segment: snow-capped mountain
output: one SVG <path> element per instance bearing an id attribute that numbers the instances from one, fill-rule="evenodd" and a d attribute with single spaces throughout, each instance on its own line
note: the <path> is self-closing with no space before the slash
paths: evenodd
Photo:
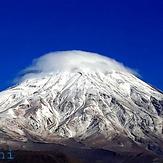
<path id="1" fill-rule="evenodd" d="M 17 85 L 4 91 L 0 92 L 0 140 L 9 140 L 43 142 L 50 143 L 54 142 L 62 144 L 71 144 L 70 140 L 91 147 L 113 150 L 124 151 L 135 151 L 138 149 L 150 151 L 163 156 L 163 94 L 149 85 L 137 78 L 136 76 L 129 72 L 121 71 L 116 69 L 105 72 L 95 71 L 85 71 L 74 69 L 72 70 L 62 71 L 55 73 L 50 72 L 43 75 L 34 76 L 24 80 Z"/>

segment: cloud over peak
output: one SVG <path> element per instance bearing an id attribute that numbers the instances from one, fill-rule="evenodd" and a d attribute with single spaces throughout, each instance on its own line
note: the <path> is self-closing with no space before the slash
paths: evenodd
<path id="1" fill-rule="evenodd" d="M 133 74 L 137 74 L 135 71 L 127 67 L 126 67 L 122 64 L 111 58 L 103 56 L 99 54 L 77 50 L 74 50 L 70 51 L 62 51 L 52 52 L 44 55 L 37 59 L 34 59 L 33 64 L 29 67 L 24 70 L 25 74 L 22 79 L 25 79 L 32 76 L 37 74 L 54 73 L 60 71 L 73 71 L 75 70 L 84 72 L 97 71 L 104 73 L 111 71 L 121 71 L 128 72 Z"/>

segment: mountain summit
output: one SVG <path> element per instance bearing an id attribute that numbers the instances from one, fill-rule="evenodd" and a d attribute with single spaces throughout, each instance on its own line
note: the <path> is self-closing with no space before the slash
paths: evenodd
<path id="1" fill-rule="evenodd" d="M 138 151 L 147 151 L 159 155 L 163 155 L 163 94 L 159 91 L 137 78 L 130 69 L 126 68 L 122 65 L 111 59 L 107 60 L 106 57 L 100 57 L 99 55 L 91 54 L 88 56 L 87 52 L 69 51 L 68 55 L 62 54 L 48 55 L 36 61 L 34 65 L 27 69 L 28 74 L 24 76 L 19 84 L 0 93 L 0 140 L 13 140 L 26 142 L 31 141 L 36 142 L 55 143 L 69 145 L 76 143 L 76 145 L 122 152 L 129 151 L 133 152 Z M 53 64 L 53 58 L 56 62 Z M 34 70 L 39 72 L 33 73 Z M 70 57 L 78 58 L 75 59 Z M 48 65 L 48 63 L 53 65 Z"/>

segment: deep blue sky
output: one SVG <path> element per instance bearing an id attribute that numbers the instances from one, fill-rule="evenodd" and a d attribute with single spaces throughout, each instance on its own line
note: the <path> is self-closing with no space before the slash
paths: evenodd
<path id="1" fill-rule="evenodd" d="M 11 85 L 13 80 L 22 69 L 31 64 L 32 60 L 50 51 L 67 50 L 77 49 L 82 50 L 95 52 L 107 55 L 119 61 L 132 68 L 136 68 L 142 76 L 143 80 L 162 90 L 163 90 L 163 17 L 163 1 L 152 0 L 139 0 L 135 1 L 129 0 L 128 1 L 122 0 L 59 0 L 28 0 L 24 1 L 12 0 L 4 0 L 0 2 L 0 91 Z"/>

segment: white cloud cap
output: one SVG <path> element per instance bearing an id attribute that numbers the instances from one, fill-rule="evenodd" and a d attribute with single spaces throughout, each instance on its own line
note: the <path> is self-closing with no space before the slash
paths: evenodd
<path id="1" fill-rule="evenodd" d="M 137 74 L 138 73 L 129 68 L 124 66 L 123 64 L 118 62 L 113 59 L 95 53 L 82 51 L 78 50 L 74 50 L 70 51 L 64 51 L 52 52 L 44 55 L 39 58 L 34 60 L 32 66 L 29 67 L 25 69 L 25 75 L 23 76 L 23 80 L 37 74 L 51 73 L 55 73 L 59 71 L 73 71 L 75 70 L 84 72 L 97 71 L 104 73 L 111 71 L 121 71 L 128 72 L 133 74 Z"/>

